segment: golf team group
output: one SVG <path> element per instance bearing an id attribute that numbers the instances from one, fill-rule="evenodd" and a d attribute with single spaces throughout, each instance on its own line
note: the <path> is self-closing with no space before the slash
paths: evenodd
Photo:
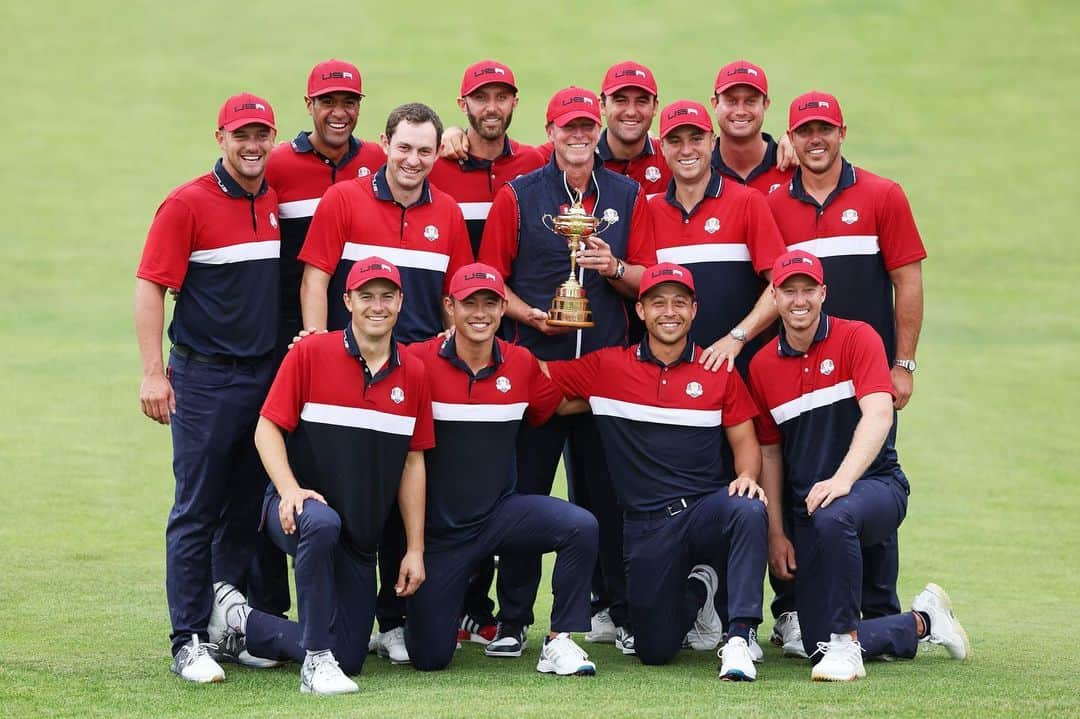
<path id="1" fill-rule="evenodd" d="M 510 66 L 488 59 L 465 68 L 457 101 L 464 127 L 448 127 L 423 103 L 394 108 L 378 142 L 353 136 L 363 95 L 360 70 L 346 61 L 327 60 L 310 70 L 304 100 L 314 126 L 279 144 L 271 103 L 247 92 L 228 98 L 220 108 L 215 135 L 221 155 L 210 172 L 172 190 L 153 217 L 137 272 L 134 320 L 143 369 L 140 399 L 144 415 L 171 428 L 175 495 L 166 530 L 166 589 L 172 629 L 172 671 L 189 682 L 222 682 L 224 662 L 267 668 L 295 660 L 305 694 L 351 694 L 368 654 L 424 671 L 449 669 L 461 643 L 476 642 L 496 661 L 537 655 L 536 671 L 558 675 L 596 675 L 586 643 L 608 642 L 645 664 L 668 664 L 682 651 L 717 651 L 720 680 L 752 681 L 758 676 L 766 572 L 772 589 L 770 641 L 805 662 L 814 681 L 849 681 L 866 676 L 865 659 L 914 659 L 920 647 L 938 644 L 954 659 L 969 659 L 971 647 L 943 588 L 930 582 L 905 610 L 897 597 L 898 528 L 905 516 L 910 488 L 895 451 L 898 413 L 911 399 L 923 310 L 922 263 L 926 253 L 904 192 L 897 183 L 851 164 L 841 152 L 847 129 L 837 97 L 812 90 L 789 103 L 787 131 L 778 141 L 761 130 L 771 100 L 765 70 L 749 61 L 735 61 L 718 70 L 708 106 L 690 99 L 661 104 L 654 74 L 638 62 L 620 62 L 607 70 L 598 94 L 577 85 L 554 92 L 546 108 L 546 145 L 526 146 L 507 135 L 520 92 Z M 543 553 L 555 553 L 550 618 L 533 617 Z M 577 311 L 570 322 L 552 304 L 568 285 Z M 561 461 L 570 501 L 548 496 Z M 556 231 L 569 216 L 587 222 L 579 234 Z M 297 622 L 290 620 L 290 573 L 295 584 Z M 170 302 L 169 355 L 160 347 Z"/>

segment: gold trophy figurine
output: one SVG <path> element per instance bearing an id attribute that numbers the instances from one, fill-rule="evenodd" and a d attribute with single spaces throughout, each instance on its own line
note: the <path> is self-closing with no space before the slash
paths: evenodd
<path id="1" fill-rule="evenodd" d="M 585 289 L 576 278 L 576 254 L 584 239 L 597 233 L 601 220 L 586 212 L 581 204 L 581 194 L 577 192 L 573 205 L 564 212 L 556 216 L 545 214 L 541 219 L 551 231 L 567 239 L 570 256 L 570 271 L 568 279 L 559 286 L 552 300 L 548 315 L 548 324 L 565 327 L 586 328 L 594 326 Z"/>

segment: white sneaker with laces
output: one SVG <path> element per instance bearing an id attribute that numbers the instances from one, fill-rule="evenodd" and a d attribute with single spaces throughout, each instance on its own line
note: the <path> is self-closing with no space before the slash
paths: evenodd
<path id="1" fill-rule="evenodd" d="M 866 674 L 863 662 L 861 645 L 857 640 L 843 641 L 817 642 L 817 652 L 823 653 L 822 659 L 813 667 L 811 677 L 813 681 L 853 681 L 860 678 L 865 678 Z"/>
<path id="2" fill-rule="evenodd" d="M 215 593 L 211 616 L 208 626 L 208 634 L 212 642 L 218 645 L 218 650 L 215 654 L 218 661 L 233 662 L 254 669 L 272 668 L 283 665 L 281 661 L 254 656 L 247 650 L 245 636 L 235 627 L 228 625 L 228 614 L 235 608 L 247 608 L 246 597 L 233 586 L 225 582 L 218 582 L 214 584 Z"/>
<path id="3" fill-rule="evenodd" d="M 225 678 L 224 671 L 210 653 L 217 650 L 217 645 L 210 643 L 200 643 L 198 636 L 193 634 L 190 642 L 182 646 L 178 652 L 173 658 L 171 670 L 187 681 L 202 683 L 222 682 Z"/>
<path id="4" fill-rule="evenodd" d="M 392 664 L 397 665 L 410 664 L 411 660 L 406 647 L 403 627 L 398 627 L 386 632 L 380 632 L 377 637 L 376 649 L 378 656 L 388 658 Z"/>
<path id="5" fill-rule="evenodd" d="M 727 681 L 754 681 L 756 677 L 756 670 L 749 645 L 742 637 L 731 637 L 724 645 L 718 653 L 722 661 L 719 673 L 719 679 Z"/>
<path id="6" fill-rule="evenodd" d="M 308 693 L 325 696 L 355 693 L 359 691 L 359 686 L 342 671 L 331 650 L 327 650 L 314 654 L 308 654 L 300 670 L 301 678 L 300 693 Z"/>
<path id="7" fill-rule="evenodd" d="M 593 676 L 596 672 L 595 663 L 589 660 L 587 655 L 572 639 L 568 633 L 560 633 L 554 638 L 547 638 L 541 650 L 539 660 L 536 668 L 539 673 L 553 673 L 560 676 L 578 675 L 583 676 Z"/>
<path id="8" fill-rule="evenodd" d="M 796 611 L 789 611 L 781 614 L 775 621 L 770 638 L 771 643 L 782 648 L 784 657 L 808 658 L 802 640 L 801 629 Z"/>
<path id="9" fill-rule="evenodd" d="M 615 648 L 625 655 L 636 655 L 634 634 L 627 627 L 616 627 Z"/>
<path id="10" fill-rule="evenodd" d="M 246 597 L 232 585 L 222 581 L 214 583 L 214 597 L 211 614 L 208 626 L 208 635 L 211 643 L 220 643 L 229 627 L 227 617 L 229 609 L 247 604 Z"/>
<path id="11" fill-rule="evenodd" d="M 967 633 L 953 615 L 949 595 L 936 583 L 930 583 L 915 598 L 912 603 L 912 610 L 926 613 L 930 618 L 930 632 L 922 641 L 944 646 L 953 659 L 963 660 L 971 657 L 972 651 Z"/>
<path id="12" fill-rule="evenodd" d="M 694 650 L 701 651 L 711 651 L 716 649 L 723 639 L 723 623 L 715 609 L 715 598 L 719 583 L 719 578 L 714 568 L 706 564 L 700 564 L 693 567 L 687 578 L 699 580 L 705 587 L 706 593 L 706 598 L 696 617 L 694 625 L 687 633 L 684 639 L 684 645 Z"/>
<path id="13" fill-rule="evenodd" d="M 763 650 L 757 641 L 757 633 L 756 628 L 752 627 L 749 630 L 749 637 L 748 648 L 752 659 L 754 663 L 764 663 L 764 654 Z"/>
<path id="14" fill-rule="evenodd" d="M 592 616 L 591 621 L 591 630 L 584 635 L 585 641 L 595 643 L 614 643 L 616 639 L 616 626 L 612 620 L 607 609 L 603 609 Z"/>

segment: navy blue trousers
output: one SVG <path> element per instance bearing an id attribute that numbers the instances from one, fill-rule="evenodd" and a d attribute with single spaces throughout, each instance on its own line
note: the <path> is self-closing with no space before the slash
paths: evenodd
<path id="1" fill-rule="evenodd" d="M 273 358 L 242 366 L 208 364 L 185 358 L 171 352 L 168 371 L 175 394 L 177 411 L 171 418 L 175 494 L 166 529 L 166 586 L 172 629 L 171 637 L 173 654 L 196 633 L 205 641 L 213 598 L 213 581 L 225 581 L 245 589 L 255 551 L 261 501 L 268 480 L 254 445 L 254 428 L 274 374 Z"/>
<path id="2" fill-rule="evenodd" d="M 613 621 L 620 626 L 630 623 L 625 599 L 626 591 L 622 554 L 623 532 L 622 512 L 617 503 L 600 438 L 591 415 L 556 416 L 540 427 L 522 424 L 517 443 L 517 493 L 547 495 L 551 492 L 559 460 L 565 446 L 569 460 L 565 465 L 570 492 L 575 504 L 589 510 L 597 519 L 599 530 L 599 551 L 597 564 L 602 581 L 601 595 L 606 599 Z M 500 603 L 499 620 L 530 625 L 534 623 L 532 609 L 541 575 L 541 560 L 538 554 L 526 555 L 501 555 L 497 587 Z M 505 595 L 520 597 L 524 605 L 506 607 L 501 599 Z"/>
<path id="3" fill-rule="evenodd" d="M 314 500 L 305 501 L 302 514 L 297 517 L 297 531 L 290 535 L 284 534 L 278 516 L 280 497 L 275 494 L 266 502 L 264 531 L 281 550 L 293 556 L 299 623 L 253 609 L 249 614 L 246 631 L 247 648 L 254 656 L 303 662 L 307 650 L 317 651 L 331 649 L 345 674 L 358 674 L 363 666 L 373 623 L 376 591 L 375 557 L 359 555 L 344 548 L 340 541 L 341 523 L 338 513 L 328 506 Z"/>
<path id="4" fill-rule="evenodd" d="M 642 519 L 628 513 L 624 526 L 627 596 L 637 655 L 643 664 L 665 664 L 676 656 L 706 597 L 701 582 L 686 578 L 694 564 L 703 563 L 726 570 L 720 574 L 726 585 L 726 616 L 756 626 L 762 619 L 763 581 L 768 556 L 766 508 L 760 500 L 728 496 L 726 488 L 705 496 L 674 516 Z"/>
<path id="5" fill-rule="evenodd" d="M 450 663 L 455 650 L 458 622 L 468 583 L 478 567 L 492 554 L 543 553 L 555 551 L 557 555 L 552 578 L 553 600 L 550 629 L 557 632 L 577 632 L 590 630 L 589 588 L 597 553 L 597 522 L 590 513 L 563 500 L 546 496 L 511 494 L 497 505 L 477 536 L 455 545 L 443 546 L 425 553 L 426 580 L 407 602 L 406 641 L 413 666 L 420 670 L 441 670 Z M 500 595 L 500 606 L 521 606 L 521 601 Z M 525 593 L 526 589 L 517 586 L 516 591 Z"/>
<path id="6" fill-rule="evenodd" d="M 817 651 L 817 642 L 829 642 L 830 634 L 857 631 L 865 656 L 888 654 L 906 658 L 915 657 L 917 645 L 916 625 L 912 613 L 860 619 L 864 581 L 864 546 L 874 547 L 894 536 L 906 514 L 907 496 L 902 487 L 890 478 L 865 477 L 856 482 L 849 494 L 834 501 L 826 508 L 819 508 L 812 516 L 796 511 L 793 516 L 797 570 L 796 575 L 796 601 L 805 650 L 811 655 Z M 895 594 L 895 585 L 881 589 Z"/>

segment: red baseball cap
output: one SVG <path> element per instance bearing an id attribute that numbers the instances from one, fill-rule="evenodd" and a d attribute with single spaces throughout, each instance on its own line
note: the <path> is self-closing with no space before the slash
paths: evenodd
<path id="1" fill-rule="evenodd" d="M 646 293 L 657 285 L 667 282 L 673 282 L 684 285 L 693 295 L 695 292 L 693 277 L 688 269 L 678 264 L 667 262 L 663 262 L 644 270 L 640 281 L 638 299 L 644 297 Z"/>
<path id="2" fill-rule="evenodd" d="M 461 84 L 460 97 L 465 97 L 480 87 L 488 84 L 497 83 L 508 85 L 516 93 L 518 89 L 516 83 L 514 75 L 510 68 L 504 64 L 493 60 L 482 60 L 467 67 L 464 72 Z"/>
<path id="3" fill-rule="evenodd" d="M 489 265 L 481 263 L 473 263 L 459 268 L 452 277 L 449 290 L 450 296 L 458 300 L 463 300 L 477 292 L 485 290 L 493 292 L 501 298 L 506 299 L 505 287 L 504 282 L 497 270 Z"/>
<path id="4" fill-rule="evenodd" d="M 808 276 L 819 284 L 823 284 L 824 278 L 823 268 L 819 259 L 811 253 L 801 250 L 794 250 L 781 255 L 775 260 L 772 270 L 772 284 L 778 287 L 786 280 L 792 276 L 800 274 Z"/>
<path id="5" fill-rule="evenodd" d="M 362 79 L 360 73 L 356 67 L 350 63 L 340 60 L 332 59 L 320 63 L 314 66 L 309 75 L 307 86 L 307 97 L 313 97 L 334 92 L 347 92 L 363 96 L 362 89 Z"/>
<path id="6" fill-rule="evenodd" d="M 647 67 L 632 61 L 625 61 L 612 66 L 606 73 L 602 85 L 602 93 L 608 95 L 627 87 L 637 87 L 645 90 L 654 96 L 658 94 L 657 85 L 654 75 Z"/>
<path id="7" fill-rule="evenodd" d="M 276 130 L 274 112 L 268 101 L 262 98 L 249 93 L 242 93 L 228 98 L 219 110 L 218 119 L 218 129 L 222 130 L 231 131 L 248 124 L 261 124 Z"/>
<path id="8" fill-rule="evenodd" d="M 601 120 L 598 97 L 590 90 L 578 87 L 573 86 L 557 91 L 548 104 L 546 115 L 546 123 L 554 123 L 561 128 L 576 118 L 589 118 L 599 124 Z"/>
<path id="9" fill-rule="evenodd" d="M 819 120 L 838 127 L 843 127 L 844 123 L 840 106 L 837 100 L 833 95 L 818 91 L 811 91 L 795 98 L 790 105 L 789 114 L 789 130 L 794 130 L 810 121 Z"/>
<path id="10" fill-rule="evenodd" d="M 721 93 L 730 88 L 737 85 L 747 85 L 756 89 L 764 95 L 768 96 L 768 85 L 765 71 L 759 66 L 744 60 L 739 60 L 726 65 L 719 70 L 714 85 L 714 93 Z"/>
<path id="11" fill-rule="evenodd" d="M 661 110 L 660 119 L 660 136 L 664 137 L 673 130 L 685 125 L 693 126 L 707 132 L 713 132 L 711 116 L 708 110 L 700 103 L 689 100 L 680 100 L 666 106 Z"/>
<path id="12" fill-rule="evenodd" d="M 402 289 L 402 282 L 398 268 L 389 262 L 377 256 L 373 256 L 358 260 L 354 263 L 347 276 L 345 287 L 346 291 L 354 290 L 375 279 L 387 279 L 398 287 Z"/>

